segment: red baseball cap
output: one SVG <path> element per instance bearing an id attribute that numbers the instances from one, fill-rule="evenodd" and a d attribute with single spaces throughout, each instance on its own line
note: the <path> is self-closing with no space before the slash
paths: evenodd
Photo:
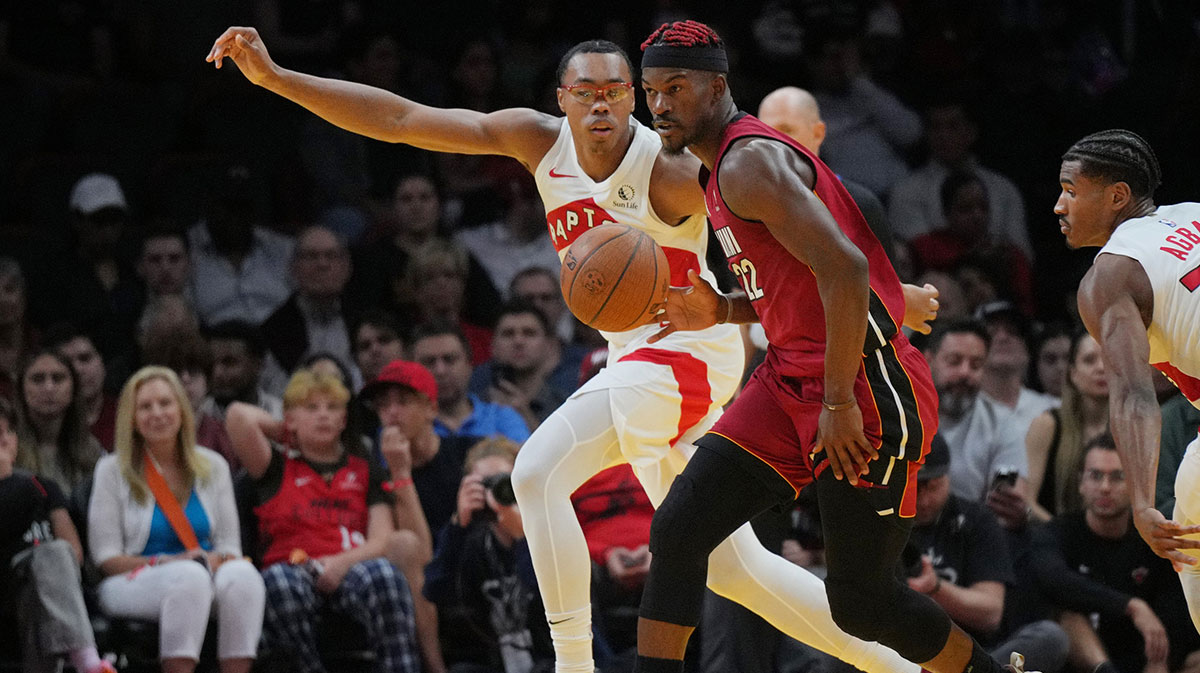
<path id="1" fill-rule="evenodd" d="M 377 377 L 362 389 L 361 395 L 368 398 L 373 397 L 389 385 L 397 385 L 406 387 L 423 394 L 436 406 L 438 399 L 438 391 L 436 382 L 432 374 L 423 366 L 415 362 L 400 360 L 393 360 L 382 369 Z"/>

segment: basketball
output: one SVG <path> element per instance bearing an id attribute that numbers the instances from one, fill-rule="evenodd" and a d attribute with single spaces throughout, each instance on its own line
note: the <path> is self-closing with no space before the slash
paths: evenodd
<path id="1" fill-rule="evenodd" d="M 669 289 L 670 277 L 669 265 L 664 251 L 649 235 L 627 224 L 603 224 L 585 232 L 568 248 L 561 267 L 560 282 L 562 293 L 570 310 L 583 323 L 598 330 L 612 332 L 626 331 L 646 322 L 651 316 L 659 311 Z"/>

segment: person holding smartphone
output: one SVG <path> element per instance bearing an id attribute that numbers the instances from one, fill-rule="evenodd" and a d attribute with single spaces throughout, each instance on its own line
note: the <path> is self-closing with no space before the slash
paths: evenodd
<path id="1" fill-rule="evenodd" d="M 492 346 L 492 358 L 476 368 L 471 380 L 470 391 L 495 403 L 512 407 L 521 415 L 531 430 L 535 429 L 575 391 L 581 360 L 578 355 L 571 357 L 562 349 L 546 317 L 532 304 L 517 299 L 502 309 L 495 328 Z"/>
<path id="2" fill-rule="evenodd" d="M 983 371 L 991 346 L 991 335 L 981 323 L 969 320 L 959 320 L 937 325 L 923 347 L 939 397 L 939 435 L 946 441 L 953 456 L 951 488 L 956 496 L 966 501 L 985 503 L 997 517 L 1003 527 L 1011 531 L 1023 530 L 1029 518 L 1029 505 L 1027 501 L 1027 461 L 1024 436 L 1010 421 L 1013 412 L 981 392 Z"/>

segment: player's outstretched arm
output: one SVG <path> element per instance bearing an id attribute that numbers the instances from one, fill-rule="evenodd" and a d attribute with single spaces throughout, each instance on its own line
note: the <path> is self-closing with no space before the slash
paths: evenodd
<path id="1" fill-rule="evenodd" d="M 1181 536 L 1200 532 L 1200 526 L 1185 527 L 1167 519 L 1154 507 L 1161 420 L 1161 415 L 1148 365 L 1150 347 L 1146 331 L 1152 313 L 1153 295 L 1148 276 L 1137 261 L 1120 255 L 1102 254 L 1082 281 L 1078 293 L 1079 314 L 1088 330 L 1100 345 L 1105 362 L 1109 385 L 1110 424 L 1130 489 L 1135 524 L 1140 534 L 1156 553 L 1178 564 L 1196 564 L 1196 559 L 1178 550 L 1200 548 L 1200 540 L 1185 539 Z"/>
<path id="2" fill-rule="evenodd" d="M 231 59 L 248 80 L 300 105 L 329 122 L 349 131 L 382 141 L 403 143 L 431 151 L 471 154 L 497 154 L 513 157 L 533 167 L 553 143 L 558 131 L 558 119 L 532 109 L 509 109 L 486 114 L 471 110 L 435 108 L 417 103 L 381 89 L 354 82 L 318 77 L 285 69 L 273 62 L 261 37 L 253 27 L 230 27 L 216 40 L 205 60 L 220 68 L 226 58 Z"/>
<path id="3" fill-rule="evenodd" d="M 731 211 L 743 219 L 761 221 L 783 247 L 812 270 L 826 315 L 826 341 L 824 402 L 814 451 L 829 450 L 830 465 L 838 479 L 844 477 L 857 484 L 857 474 L 866 473 L 868 463 L 879 454 L 863 435 L 861 413 L 855 401 L 854 384 L 861 365 L 869 305 L 868 259 L 841 230 L 833 216 L 810 189 L 815 179 L 812 166 L 785 144 L 767 139 L 753 139 L 736 144 L 725 156 L 719 176 L 721 193 Z"/>

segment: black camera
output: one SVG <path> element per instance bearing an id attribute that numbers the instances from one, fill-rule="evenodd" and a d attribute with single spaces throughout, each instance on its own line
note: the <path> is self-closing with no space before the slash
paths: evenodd
<path id="1" fill-rule="evenodd" d="M 503 506 L 510 506 L 516 503 L 515 495 L 512 484 L 510 473 L 497 473 L 484 478 L 481 482 L 485 489 L 489 490 L 492 494 L 497 503 Z"/>

